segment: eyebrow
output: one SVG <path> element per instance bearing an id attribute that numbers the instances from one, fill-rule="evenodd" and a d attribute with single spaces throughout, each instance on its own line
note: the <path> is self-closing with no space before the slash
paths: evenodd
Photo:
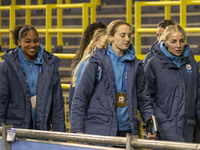
<path id="1" fill-rule="evenodd" d="M 30 38 L 25 38 L 25 40 L 32 40 Z M 33 40 L 38 39 L 40 38 L 34 38 Z"/>
<path id="2" fill-rule="evenodd" d="M 182 39 L 178 39 L 181 40 L 185 40 L 185 38 L 180 38 Z M 179 41 L 176 39 L 171 39 L 171 41 L 174 40 Z"/>

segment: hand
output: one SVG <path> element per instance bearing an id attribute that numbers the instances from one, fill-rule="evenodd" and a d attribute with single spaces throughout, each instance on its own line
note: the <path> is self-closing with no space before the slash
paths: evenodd
<path id="1" fill-rule="evenodd" d="M 155 140 L 157 136 L 157 133 L 152 134 L 149 132 L 148 131 L 147 139 L 151 140 Z"/>

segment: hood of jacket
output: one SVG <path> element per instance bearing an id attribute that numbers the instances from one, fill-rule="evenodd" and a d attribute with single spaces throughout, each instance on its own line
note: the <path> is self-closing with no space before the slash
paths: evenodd
<path id="1" fill-rule="evenodd" d="M 108 48 L 108 52 L 111 54 L 109 54 L 112 59 L 115 59 L 116 62 L 121 62 L 122 63 L 126 61 L 133 61 L 135 57 L 135 49 L 133 45 L 131 43 L 128 49 L 124 51 L 124 56 L 122 57 L 116 54 L 111 45 L 109 43 Z"/>
<path id="2" fill-rule="evenodd" d="M 15 66 L 15 61 L 17 60 L 18 62 L 19 58 L 18 55 L 19 47 L 14 49 L 10 49 L 6 51 L 5 51 L 4 55 L 1 56 L 3 60 L 5 60 L 7 64 L 11 66 Z M 59 63 L 60 59 L 56 56 L 55 56 L 51 53 L 44 50 L 43 52 L 40 52 L 40 56 L 43 56 L 43 58 L 42 60 L 39 56 L 38 59 L 38 63 L 42 63 L 43 61 L 47 62 L 45 63 L 49 65 L 56 63 L 57 64 L 56 67 L 59 67 Z"/>
<path id="3" fill-rule="evenodd" d="M 172 60 L 172 62 L 178 66 L 180 69 L 181 62 L 186 58 L 187 58 L 190 52 L 190 48 L 189 45 L 186 44 L 183 52 L 182 56 L 176 56 L 172 54 L 168 51 L 166 46 L 164 42 L 162 41 L 160 44 L 161 51 L 163 52 L 165 56 Z"/>
<path id="4" fill-rule="evenodd" d="M 149 51 L 154 53 L 154 48 L 158 43 L 158 41 L 156 40 L 149 49 Z"/>
<path id="5" fill-rule="evenodd" d="M 162 66 L 162 67 L 171 68 L 179 68 L 183 65 L 189 62 L 189 57 L 194 57 L 194 56 L 188 44 L 185 45 L 185 49 L 183 53 L 183 56 L 179 57 L 173 55 L 168 52 L 166 48 L 163 47 L 166 47 L 165 44 L 164 46 L 162 41 L 161 43 L 154 46 L 154 49 L 155 57 L 157 57 L 161 60 Z M 163 51 L 162 48 L 164 49 Z"/>
<path id="6" fill-rule="evenodd" d="M 111 44 L 110 46 L 109 44 L 107 49 L 99 49 L 97 46 L 94 51 L 95 51 L 94 55 L 89 58 L 89 60 L 93 62 L 96 61 L 100 64 L 101 62 L 102 60 L 102 62 L 105 61 L 105 56 L 109 55 L 108 54 L 108 51 L 114 55 L 117 56 L 120 62 L 131 61 L 132 61 L 136 58 L 135 49 L 133 45 L 131 43 L 129 47 L 126 51 L 125 49 L 124 57 L 121 57 L 116 54 L 115 54 L 114 50 L 111 49 L 111 51 L 109 51 L 109 47 L 111 47 Z"/>

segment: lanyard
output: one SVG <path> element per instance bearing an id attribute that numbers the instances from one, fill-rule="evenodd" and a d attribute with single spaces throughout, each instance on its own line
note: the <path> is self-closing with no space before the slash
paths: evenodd
<path id="1" fill-rule="evenodd" d="M 127 89 L 127 75 L 128 69 L 128 65 L 129 64 L 125 63 L 125 72 L 124 85 L 124 91 L 128 90 Z M 117 83 L 115 77 L 115 72 L 114 75 L 116 89 L 117 91 Z M 110 52 L 108 51 L 106 51 L 108 55 L 110 58 L 111 59 Z M 111 60 L 111 61 L 112 61 L 113 60 Z M 114 69 L 113 70 L 114 72 Z"/>

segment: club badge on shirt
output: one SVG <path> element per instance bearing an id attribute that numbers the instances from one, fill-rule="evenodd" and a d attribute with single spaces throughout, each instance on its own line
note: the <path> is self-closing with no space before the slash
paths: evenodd
<path id="1" fill-rule="evenodd" d="M 126 105 L 126 93 L 117 93 L 117 107 L 125 107 Z"/>
<path id="2" fill-rule="evenodd" d="M 192 74 L 192 68 L 190 64 L 186 64 L 187 73 L 190 74 Z"/>
<path id="3" fill-rule="evenodd" d="M 190 64 L 186 64 L 186 68 L 187 70 L 191 70 L 192 68 Z"/>

